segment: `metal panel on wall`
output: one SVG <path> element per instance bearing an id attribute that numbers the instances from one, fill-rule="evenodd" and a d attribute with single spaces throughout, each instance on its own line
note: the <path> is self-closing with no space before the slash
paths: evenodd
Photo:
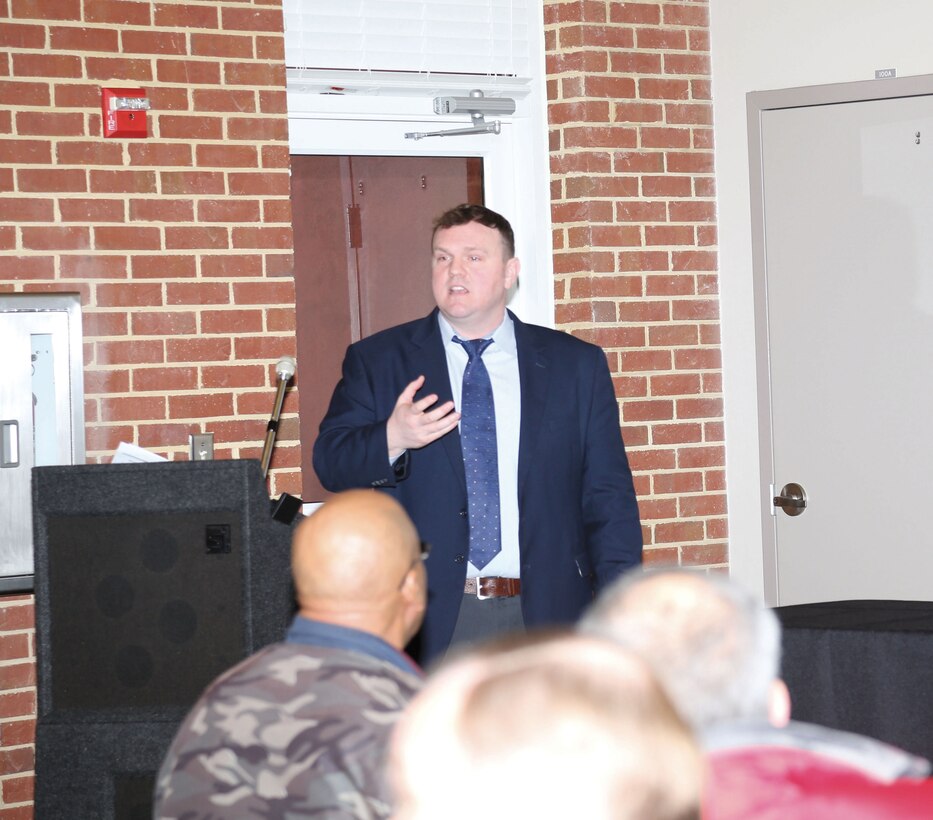
<path id="1" fill-rule="evenodd" d="M 33 549 L 31 483 L 31 470 L 35 466 L 83 463 L 85 458 L 83 369 L 80 300 L 79 294 L 0 294 L 0 425 L 0 495 L 4 500 L 0 513 L 0 592 L 29 591 L 33 585 Z"/>

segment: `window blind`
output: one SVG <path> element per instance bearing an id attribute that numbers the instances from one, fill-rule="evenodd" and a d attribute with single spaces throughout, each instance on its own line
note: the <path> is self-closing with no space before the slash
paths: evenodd
<path id="1" fill-rule="evenodd" d="M 430 73 L 455 73 L 528 77 L 532 75 L 530 29 L 533 0 L 334 0 L 283 0 L 286 66 L 292 69 L 383 71 Z"/>

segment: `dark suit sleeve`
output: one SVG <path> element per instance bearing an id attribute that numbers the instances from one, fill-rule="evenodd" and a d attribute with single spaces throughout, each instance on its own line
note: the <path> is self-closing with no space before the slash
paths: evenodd
<path id="1" fill-rule="evenodd" d="M 582 484 L 582 510 L 587 549 L 598 590 L 623 572 L 641 563 L 643 543 L 638 507 L 631 473 L 620 430 L 618 405 L 604 353 L 598 348 L 592 350 L 593 358 L 581 372 L 588 373 L 591 380 L 591 398 L 583 439 L 584 453 Z"/>
<path id="2" fill-rule="evenodd" d="M 387 405 L 387 397 L 377 397 L 373 374 L 356 346 L 351 344 L 344 359 L 342 377 L 333 394 L 328 411 L 321 423 L 318 437 L 313 449 L 313 466 L 322 484 L 327 489 L 334 492 L 354 488 L 380 487 L 391 486 L 404 477 L 408 462 L 407 453 L 392 466 L 389 461 L 386 434 L 386 422 L 394 406 L 394 399 Z"/>

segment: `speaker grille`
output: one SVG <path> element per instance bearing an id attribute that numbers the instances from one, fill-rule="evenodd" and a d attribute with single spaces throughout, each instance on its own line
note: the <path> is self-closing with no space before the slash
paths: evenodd
<path id="1" fill-rule="evenodd" d="M 189 706 L 209 681 L 244 655 L 244 608 L 240 599 L 243 557 L 238 514 L 227 511 L 125 516 L 60 516 L 49 520 L 49 586 L 51 610 L 51 651 L 55 661 L 51 677 L 51 718 L 69 710 L 119 710 L 126 707 Z M 219 552 L 213 543 L 218 526 L 226 529 L 228 550 Z"/>
<path id="2" fill-rule="evenodd" d="M 32 475 L 35 545 L 37 689 L 35 814 L 37 818 L 87 818 L 119 820 L 145 816 L 154 777 L 179 722 L 207 685 L 219 674 L 260 647 L 282 638 L 294 607 L 289 568 L 290 527 L 272 520 L 260 464 L 255 460 L 36 467 Z"/>

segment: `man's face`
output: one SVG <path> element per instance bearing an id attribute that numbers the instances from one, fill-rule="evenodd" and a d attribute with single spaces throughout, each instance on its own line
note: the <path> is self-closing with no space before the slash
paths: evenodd
<path id="1" fill-rule="evenodd" d="M 520 265 L 516 258 L 507 259 L 504 244 L 498 231 L 475 222 L 439 230 L 434 237 L 432 272 L 432 287 L 437 306 L 459 335 L 469 339 L 479 338 L 493 331 L 503 320 L 508 291 L 516 282 Z"/>

